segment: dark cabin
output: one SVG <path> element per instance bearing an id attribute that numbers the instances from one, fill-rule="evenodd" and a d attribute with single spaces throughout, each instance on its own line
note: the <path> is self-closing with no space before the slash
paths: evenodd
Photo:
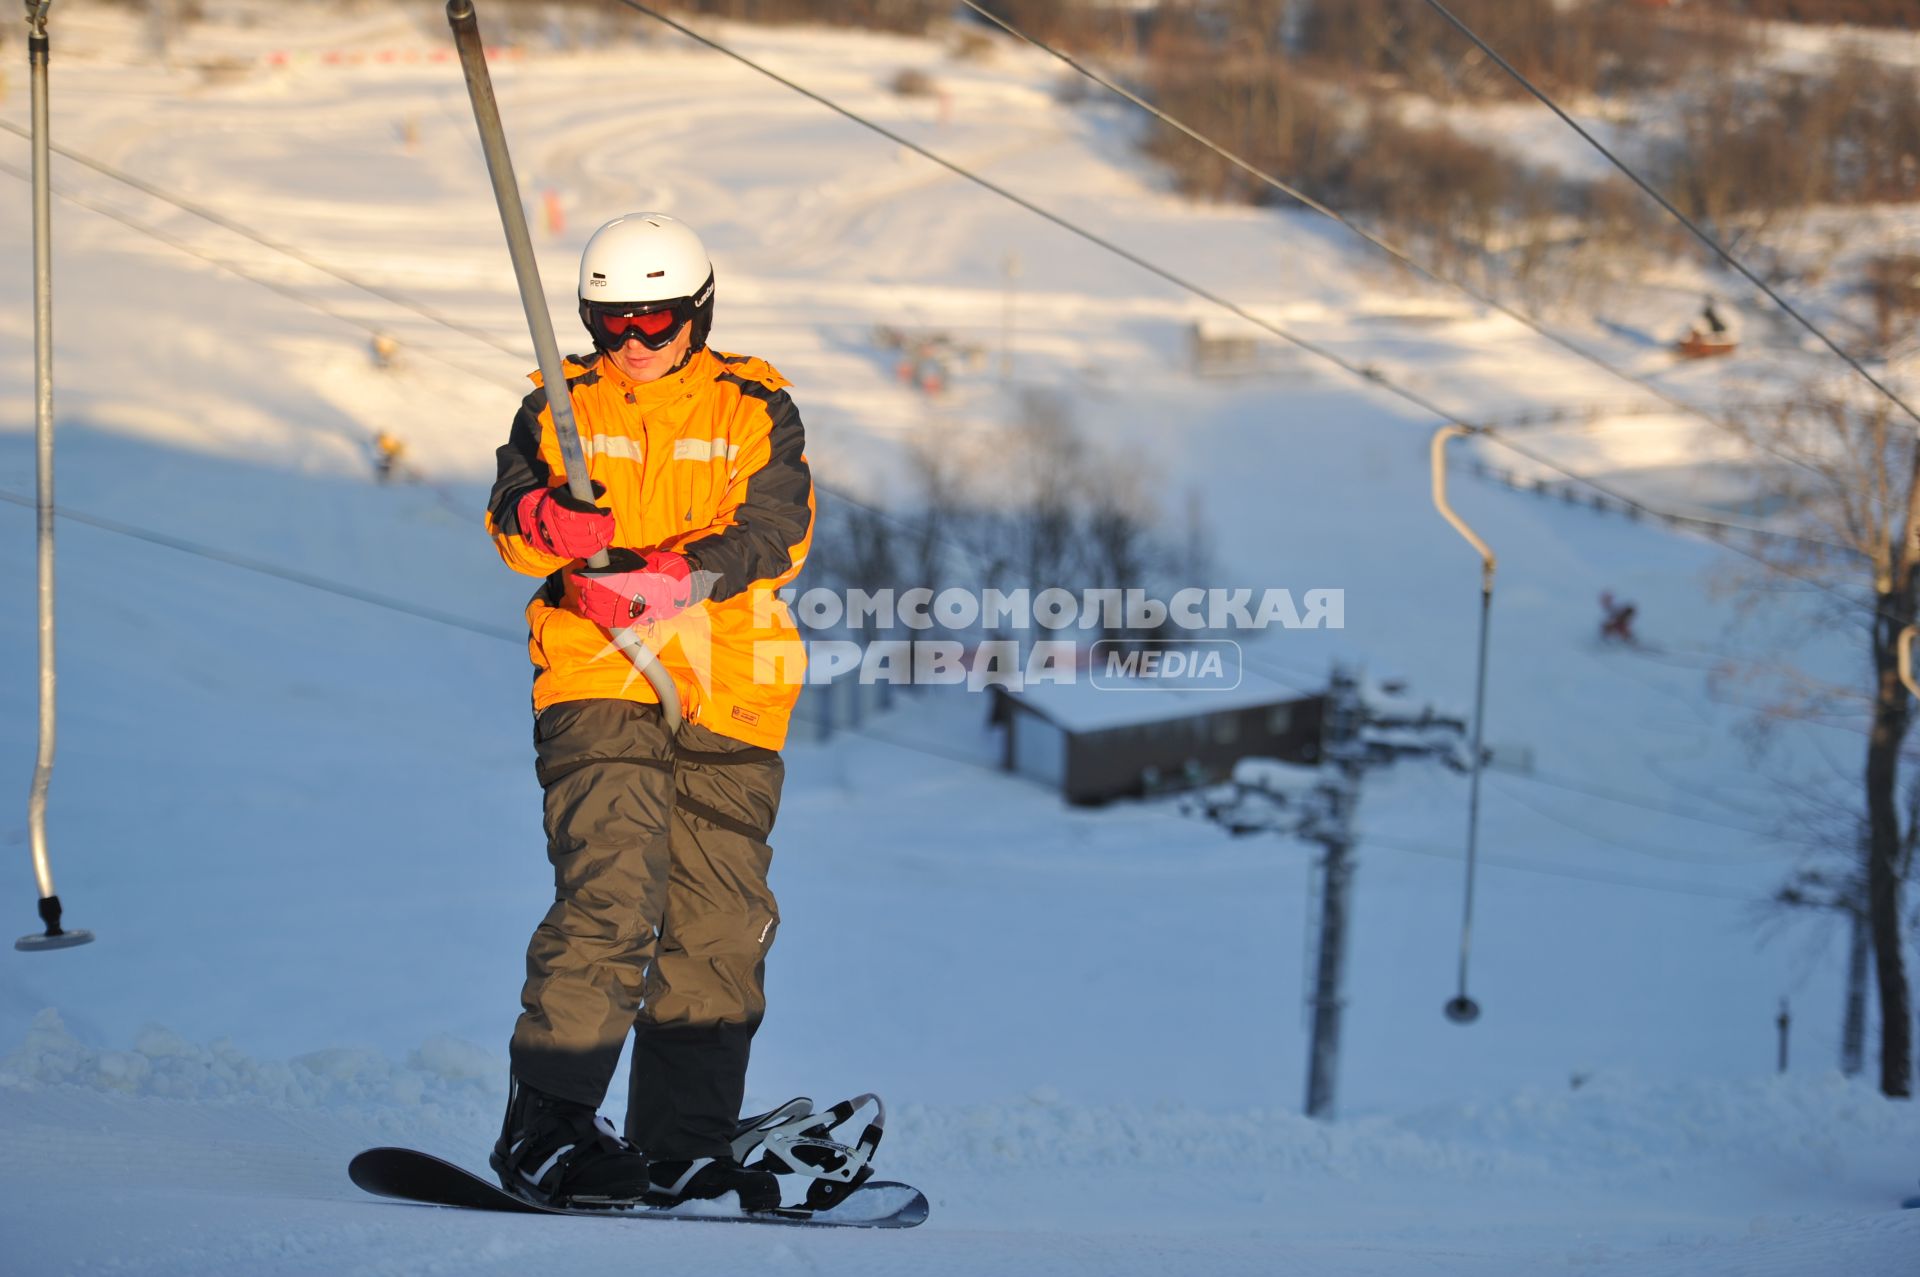
<path id="1" fill-rule="evenodd" d="M 1003 699 L 996 716 L 1005 729 L 1002 768 L 1058 789 L 1068 802 L 1086 805 L 1224 781 L 1241 758 L 1260 757 L 1310 765 L 1318 760 L 1324 700 L 1247 673 L 1231 691 L 1154 689 L 1125 690 L 1081 684 L 1043 684 L 998 693 Z"/>

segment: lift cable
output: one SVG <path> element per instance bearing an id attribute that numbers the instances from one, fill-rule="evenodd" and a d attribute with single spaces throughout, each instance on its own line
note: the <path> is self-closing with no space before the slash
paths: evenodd
<path id="1" fill-rule="evenodd" d="M 322 274 L 412 312 L 523 361 L 532 362 L 531 353 L 504 342 L 483 330 L 466 325 L 392 290 L 361 279 L 319 261 L 196 202 L 168 192 L 137 177 L 55 143 L 50 149 L 67 159 L 97 171 L 273 251 L 293 259 Z M 24 138 L 30 137 L 27 131 L 9 121 L 0 120 L 0 129 Z"/>
<path id="2" fill-rule="evenodd" d="M 53 193 L 68 202 L 107 218 L 176 250 L 196 258 L 230 274 L 265 288 L 289 300 L 375 337 L 392 335 L 379 326 L 318 301 L 298 290 L 251 272 L 234 263 L 200 250 L 187 242 L 129 216 L 105 204 L 56 186 Z M 468 376 L 499 381 L 493 374 L 470 368 L 435 352 L 422 350 L 426 356 Z M 30 176 L 10 163 L 0 160 L 0 171 L 24 181 L 31 181 Z"/>
<path id="3" fill-rule="evenodd" d="M 1546 93 L 1509 62 L 1439 0 L 1426 0 L 1427 4 L 1502 69 L 1726 263 L 1744 277 L 1896 406 L 1920 425 L 1920 414 L 1737 257 L 1587 130 Z"/>
<path id="4" fill-rule="evenodd" d="M 1397 384 L 1373 368 L 1357 364 L 1323 346 L 1293 334 L 1228 299 L 1024 197 L 785 76 L 637 0 L 618 0 L 620 4 L 654 19 L 681 34 L 857 124 L 1159 278 L 1339 368 L 1357 379 L 1372 383 L 1441 421 L 1458 423 L 1474 434 L 1489 438 L 1570 479 L 1584 483 L 1626 505 L 1655 517 L 1833 549 L 1851 549 L 1791 534 L 1770 532 L 1697 515 L 1668 515 L 1613 492 L 1595 481 L 1511 442 L 1485 425 L 1446 409 L 1417 392 Z M 1773 570 L 1823 590 L 1853 607 L 1875 612 L 1873 607 L 1852 598 L 1827 583 L 1785 571 L 1780 565 L 1734 542 L 1719 542 Z"/>
<path id="5" fill-rule="evenodd" d="M 1411 253 L 1291 184 L 1263 169 L 1053 45 L 1031 35 L 974 0 L 960 0 L 966 7 L 1010 34 L 1051 56 L 1086 78 L 1121 97 L 1263 183 L 1333 221 L 1427 279 L 1460 292 L 1480 305 L 1489 307 L 1592 366 L 1651 395 L 1669 407 L 1725 430 L 1728 424 L 1702 408 L 1616 366 L 1529 315 L 1476 288 L 1456 276 L 1444 274 L 1416 259 Z M 1775 452 L 1781 460 L 1810 469 L 1806 460 Z"/>
<path id="6" fill-rule="evenodd" d="M 56 512 L 59 518 L 182 553 L 443 626 L 518 645 L 525 642 L 524 634 L 433 609 L 423 608 L 392 597 L 167 534 L 63 507 Z M 1564 877 L 1687 894 L 1743 899 L 1752 898 L 1706 888 L 1576 872 L 1510 859 L 1488 860 L 1499 867 Z M 845 729 L 880 743 L 951 762 L 958 762 L 998 774 L 1001 770 L 982 760 L 849 724 Z M 1369 836 L 1361 842 L 1426 855 L 1457 859 L 1451 852 Z M 0 503 L 31 509 L 34 503 L 31 497 L 0 490 Z"/>
<path id="7" fill-rule="evenodd" d="M 315 261 L 310 256 L 265 237 L 235 220 L 185 200 L 125 172 L 67 148 L 52 147 L 63 156 L 165 203 L 202 217 L 231 232 L 462 335 L 480 341 L 524 363 L 532 362 L 532 354 L 495 342 L 479 331 L 449 320 L 436 311 L 384 286 L 374 285 Z M 377 336 L 384 331 L 290 288 L 200 250 L 168 234 L 99 203 L 66 191 L 56 191 L 62 198 L 271 291 L 312 310 Z M 864 510 L 906 531 L 912 526 L 888 510 L 866 502 L 831 484 L 815 481 L 820 494 Z M 479 372 L 433 352 L 423 351 L 431 358 L 465 374 L 481 378 L 516 392 L 525 390 L 524 378 Z M 981 562 L 978 552 L 942 539 L 935 543 Z M 0 160 L 0 171 L 25 181 L 28 177 L 11 165 Z M 19 131 L 2 119 L 0 129 Z"/>

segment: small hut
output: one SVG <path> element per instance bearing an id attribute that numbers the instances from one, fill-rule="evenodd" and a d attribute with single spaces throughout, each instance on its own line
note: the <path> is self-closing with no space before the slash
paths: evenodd
<path id="1" fill-rule="evenodd" d="M 1214 783 L 1229 777 L 1236 762 L 1253 756 L 1306 764 L 1318 761 L 1323 701 L 1249 672 L 1230 690 L 1095 686 L 1088 683 L 1031 685 L 1018 691 L 1004 691 L 996 718 L 1005 728 L 1002 768 L 1055 788 L 1072 804 L 1091 804 Z"/>

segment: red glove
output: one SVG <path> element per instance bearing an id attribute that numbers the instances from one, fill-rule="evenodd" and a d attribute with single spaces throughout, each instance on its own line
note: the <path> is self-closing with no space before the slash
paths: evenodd
<path id="1" fill-rule="evenodd" d="M 663 620 L 678 614 L 694 602 L 693 567 L 686 558 L 674 552 L 655 550 L 643 555 L 627 548 L 610 552 L 608 569 L 571 573 L 578 592 L 577 612 L 609 630 L 626 628 L 642 620 Z"/>
<path id="2" fill-rule="evenodd" d="M 571 559 L 585 559 L 611 546 L 616 530 L 614 514 L 595 505 L 582 502 L 564 486 L 533 488 L 520 498 L 516 507 L 519 526 L 523 536 L 536 549 L 548 554 Z M 596 497 L 604 493 L 604 486 L 596 482 L 593 486 Z"/>

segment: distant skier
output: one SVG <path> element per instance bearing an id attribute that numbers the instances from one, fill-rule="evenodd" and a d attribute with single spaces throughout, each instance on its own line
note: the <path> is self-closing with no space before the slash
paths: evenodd
<path id="1" fill-rule="evenodd" d="M 797 631 L 775 592 L 799 572 L 812 537 L 813 495 L 801 421 L 780 374 L 762 360 L 708 349 L 716 289 L 712 265 L 696 233 L 670 216 L 639 212 L 607 222 L 588 241 L 579 268 L 580 312 L 597 352 L 565 361 L 569 390 L 599 505 L 570 495 L 544 386 L 527 395 L 498 458 L 487 527 L 508 566 L 547 581 L 528 606 L 537 763 L 557 897 L 530 941 L 521 1014 L 511 1041 L 511 1094 L 492 1163 L 505 1188 L 546 1203 L 673 1201 L 735 1193 L 747 1211 L 778 1205 L 778 1180 L 734 1161 L 729 1143 L 740 1116 L 751 1041 L 764 1013 L 763 967 L 780 918 L 766 881 L 784 770 L 780 754 L 802 674 Z M 682 698 L 686 722 L 670 736 L 651 688 L 610 643 L 610 631 L 641 622 Z M 630 1031 L 634 1038 L 624 1139 L 597 1113 Z M 580 560 L 610 549 L 610 569 L 589 573 Z"/>
<path id="2" fill-rule="evenodd" d="M 400 465 L 406 450 L 404 442 L 388 431 L 380 430 L 373 442 L 372 452 L 377 481 L 383 484 L 391 482 L 400 472 Z"/>
<path id="3" fill-rule="evenodd" d="M 1730 355 L 1737 349 L 1738 340 L 1731 323 L 1721 312 L 1719 305 L 1711 295 L 1703 298 L 1701 311 L 1696 319 L 1690 324 L 1686 333 L 1675 345 L 1676 352 L 1687 358 L 1703 358 Z"/>
<path id="4" fill-rule="evenodd" d="M 1716 308 L 1714 299 L 1710 295 L 1704 299 L 1701 319 L 1706 327 L 1706 334 L 1710 339 L 1721 340 L 1726 339 L 1730 331 L 1728 324 L 1719 314 Z"/>
<path id="5" fill-rule="evenodd" d="M 1634 645 L 1637 641 L 1632 628 L 1637 609 L 1632 602 L 1617 602 L 1610 591 L 1602 591 L 1599 601 L 1604 613 L 1599 634 L 1603 641 L 1618 642 Z"/>

